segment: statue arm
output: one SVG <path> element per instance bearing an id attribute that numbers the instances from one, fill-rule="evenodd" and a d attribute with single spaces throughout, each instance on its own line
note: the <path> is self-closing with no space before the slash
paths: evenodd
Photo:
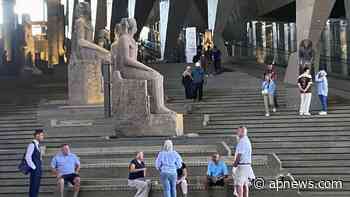
<path id="1" fill-rule="evenodd" d="M 147 71 L 151 71 L 153 72 L 154 70 L 143 64 L 134 59 L 130 58 L 129 50 L 129 46 L 128 41 L 125 37 L 121 37 L 122 40 L 120 40 L 122 44 L 121 47 L 121 51 L 119 52 L 123 53 L 120 55 L 124 58 L 125 66 L 133 67 L 134 68 L 143 70 Z"/>

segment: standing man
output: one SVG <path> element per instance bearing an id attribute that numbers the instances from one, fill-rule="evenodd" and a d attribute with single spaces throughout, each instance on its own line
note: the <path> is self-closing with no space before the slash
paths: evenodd
<path id="1" fill-rule="evenodd" d="M 80 178 L 79 174 L 80 168 L 80 162 L 78 157 L 74 154 L 70 152 L 70 148 L 68 144 L 65 144 L 61 145 L 61 151 L 57 154 L 54 157 L 51 162 L 51 166 L 53 174 L 54 174 L 57 179 L 58 192 L 59 191 L 60 192 L 60 196 L 63 197 L 64 195 L 64 186 L 70 183 L 74 186 L 74 197 L 78 197 L 78 196 L 80 189 Z"/>
<path id="2" fill-rule="evenodd" d="M 28 145 L 25 156 L 25 159 L 28 165 L 31 169 L 30 174 L 30 180 L 29 197 L 38 197 L 42 172 L 42 160 L 41 155 L 40 144 L 44 139 L 44 131 L 41 129 L 36 129 L 34 133 L 34 138 L 32 142 Z"/>
<path id="3" fill-rule="evenodd" d="M 304 116 L 309 116 L 311 115 L 309 111 L 310 109 L 312 94 L 312 89 L 311 91 L 312 83 L 312 77 L 310 73 L 310 69 L 307 65 L 304 69 L 303 74 L 301 74 L 298 78 L 298 86 L 300 91 L 301 97 L 300 107 L 300 111 L 299 111 L 301 116 L 306 115 Z"/>
<path id="4" fill-rule="evenodd" d="M 233 167 L 236 169 L 235 172 L 235 181 L 234 179 L 235 190 L 237 193 L 237 197 L 248 197 L 249 195 L 249 185 L 252 180 L 256 178 L 255 177 L 253 170 L 251 166 L 252 160 L 252 148 L 251 143 L 247 135 L 247 128 L 243 127 L 239 127 L 237 130 L 237 135 L 239 138 L 239 142 L 236 147 L 235 155 L 235 159 L 233 163 Z"/>
<path id="5" fill-rule="evenodd" d="M 142 152 L 138 152 L 135 159 L 132 160 L 129 165 L 129 169 L 128 186 L 133 187 L 137 189 L 137 194 L 136 192 L 135 197 L 148 197 L 151 188 L 150 183 L 150 181 L 146 180 L 145 181 L 146 173 L 146 169 L 144 161 L 144 153 Z"/>
<path id="6" fill-rule="evenodd" d="M 220 73 L 222 69 L 221 68 L 221 52 L 215 45 L 214 47 L 213 54 L 214 66 L 216 74 L 219 74 Z"/>
<path id="7" fill-rule="evenodd" d="M 203 92 L 203 87 L 205 74 L 203 68 L 201 66 L 200 62 L 198 62 L 195 64 L 195 68 L 192 71 L 192 75 L 194 90 L 194 100 L 198 99 L 198 101 L 200 101 L 202 100 Z"/>
<path id="8" fill-rule="evenodd" d="M 273 61 L 272 63 L 266 66 L 265 70 L 264 75 L 269 74 L 271 79 L 274 83 L 276 86 L 277 84 L 277 72 L 275 67 L 275 63 Z M 274 103 L 276 108 L 278 108 L 277 96 L 277 92 L 275 92 L 274 96 L 273 100 L 274 98 Z"/>

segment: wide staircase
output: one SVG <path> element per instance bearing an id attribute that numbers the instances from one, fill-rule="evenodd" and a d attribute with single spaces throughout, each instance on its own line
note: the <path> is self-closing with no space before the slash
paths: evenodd
<path id="1" fill-rule="evenodd" d="M 313 116 L 306 118 L 296 116 L 296 110 L 285 108 L 285 90 L 279 86 L 279 98 L 280 110 L 268 118 L 264 117 L 262 101 L 258 92 L 260 80 L 238 70 L 229 70 L 221 75 L 209 78 L 206 87 L 204 101 L 195 103 L 183 99 L 183 92 L 180 81 L 183 65 L 155 65 L 154 67 L 164 73 L 169 107 L 184 114 L 186 136 L 173 138 L 176 150 L 182 155 L 189 169 L 190 197 L 202 197 L 233 196 L 232 183 L 227 187 L 206 189 L 203 184 L 205 177 L 207 161 L 212 153 L 220 152 L 228 165 L 232 163 L 232 155 L 236 143 L 235 134 L 235 128 L 242 125 L 247 126 L 254 147 L 253 166 L 256 176 L 265 179 L 265 185 L 259 184 L 252 188 L 252 196 L 277 196 L 313 196 L 349 196 L 349 145 L 349 136 L 347 132 L 350 127 L 350 108 L 345 105 L 331 106 L 330 115 L 326 117 Z M 55 196 L 55 178 L 51 175 L 49 164 L 52 157 L 58 150 L 59 145 L 63 143 L 71 143 L 72 151 L 80 157 L 82 164 L 81 174 L 82 180 L 82 186 L 81 197 L 112 196 L 132 197 L 136 190 L 127 187 L 127 169 L 128 163 L 135 155 L 137 151 L 145 152 L 149 178 L 152 179 L 152 187 L 151 196 L 157 197 L 161 195 L 162 190 L 159 181 L 159 174 L 154 167 L 154 160 L 163 143 L 166 138 L 159 137 L 139 138 L 115 138 L 110 135 L 111 131 L 93 132 L 87 129 L 68 128 L 61 132 L 53 132 L 48 130 L 45 142 L 44 171 L 40 196 L 45 197 Z M 54 84 L 52 86 L 38 85 L 21 89 L 4 87 L 8 94 L 0 97 L 1 104 L 0 111 L 0 167 L 0 197 L 27 197 L 28 179 L 17 171 L 16 167 L 23 155 L 26 146 L 30 141 L 33 129 L 42 127 L 39 111 L 43 108 L 48 101 L 56 102 L 66 98 L 66 89 Z M 302 180 L 343 180 L 342 189 L 268 188 L 268 183 L 273 183 L 277 180 L 290 181 L 291 179 Z M 95 108 L 96 114 L 95 120 L 103 120 L 103 108 Z M 67 194 L 71 196 L 71 188 L 67 188 Z"/>

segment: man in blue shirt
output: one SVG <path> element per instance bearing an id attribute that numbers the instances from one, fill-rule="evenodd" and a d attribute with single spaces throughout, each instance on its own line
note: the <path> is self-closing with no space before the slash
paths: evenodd
<path id="1" fill-rule="evenodd" d="M 226 181 L 227 181 L 228 175 L 228 170 L 226 165 L 224 161 L 222 160 L 221 159 L 219 154 L 217 153 L 212 156 L 212 159 L 208 164 L 207 176 L 208 186 L 224 186 Z"/>
<path id="2" fill-rule="evenodd" d="M 57 180 L 58 189 L 61 195 L 61 197 L 63 197 L 64 193 L 64 188 L 65 184 L 70 183 L 74 186 L 74 197 L 78 197 L 78 196 L 80 189 L 80 178 L 79 174 L 80 168 L 80 162 L 78 157 L 74 154 L 70 152 L 70 149 L 68 144 L 63 144 L 61 147 L 61 151 L 54 156 L 51 163 L 52 170 L 54 175 L 56 176 Z"/>
<path id="3" fill-rule="evenodd" d="M 195 101 L 197 98 L 199 102 L 200 101 L 202 100 L 203 92 L 203 87 L 205 75 L 204 70 L 201 66 L 200 62 L 196 62 L 198 63 L 195 63 L 195 67 L 192 71 L 192 76 L 194 92 L 194 97 Z"/>

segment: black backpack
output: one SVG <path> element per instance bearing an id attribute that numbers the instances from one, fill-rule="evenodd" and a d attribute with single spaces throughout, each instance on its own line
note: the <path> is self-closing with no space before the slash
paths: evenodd
<path id="1" fill-rule="evenodd" d="M 26 154 L 25 152 L 20 163 L 18 166 L 18 170 L 25 175 L 27 175 L 32 169 L 28 164 L 25 158 Z M 34 142 L 33 143 L 35 146 Z"/>

